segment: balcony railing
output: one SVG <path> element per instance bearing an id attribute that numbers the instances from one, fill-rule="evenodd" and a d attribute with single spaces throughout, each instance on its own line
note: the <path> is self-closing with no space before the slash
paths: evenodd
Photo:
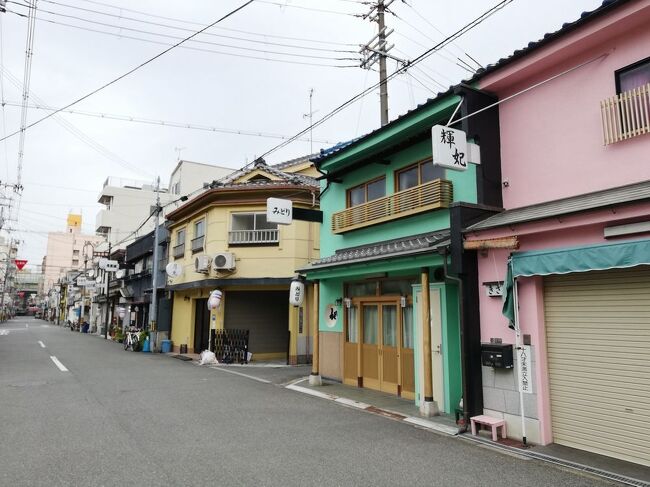
<path id="1" fill-rule="evenodd" d="M 447 208 L 453 199 L 453 187 L 450 181 L 438 179 L 359 205 L 334 213 L 332 217 L 332 233 L 343 233 L 356 229 L 440 208 Z"/>
<path id="2" fill-rule="evenodd" d="M 201 236 L 195 238 L 191 240 L 191 249 L 193 253 L 198 252 L 204 250 L 204 246 L 205 236 Z"/>
<path id="3" fill-rule="evenodd" d="M 650 83 L 601 101 L 601 114 L 603 130 L 604 145 L 608 145 L 640 135 L 650 133 Z"/>
<path id="4" fill-rule="evenodd" d="M 185 251 L 185 243 L 174 246 L 172 250 L 174 259 L 175 258 L 180 258 L 184 257 Z"/>
<path id="5" fill-rule="evenodd" d="M 279 243 L 279 229 L 264 229 L 262 230 L 237 230 L 229 232 L 229 245 L 268 244 L 275 244 Z"/>

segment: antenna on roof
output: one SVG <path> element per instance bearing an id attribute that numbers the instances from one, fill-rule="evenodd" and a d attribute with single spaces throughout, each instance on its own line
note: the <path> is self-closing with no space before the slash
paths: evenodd
<path id="1" fill-rule="evenodd" d="M 174 150 L 177 154 L 177 161 L 178 163 L 181 159 L 181 152 L 187 148 L 185 147 L 175 147 Z"/>

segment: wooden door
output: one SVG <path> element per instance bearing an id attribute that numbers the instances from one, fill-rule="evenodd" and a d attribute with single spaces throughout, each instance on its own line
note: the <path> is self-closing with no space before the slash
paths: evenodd
<path id="1" fill-rule="evenodd" d="M 380 377 L 380 390 L 394 394 L 398 394 L 399 376 L 399 367 L 400 329 L 398 317 L 398 307 L 396 303 L 381 304 L 381 333 L 379 347 Z"/>
<path id="2" fill-rule="evenodd" d="M 362 374 L 364 387 L 380 390 L 380 362 L 379 358 L 380 324 L 380 305 L 376 303 L 361 303 L 361 310 L 362 346 Z"/>

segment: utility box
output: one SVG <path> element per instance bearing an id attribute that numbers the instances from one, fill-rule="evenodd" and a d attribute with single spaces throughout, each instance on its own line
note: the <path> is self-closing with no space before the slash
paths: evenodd
<path id="1" fill-rule="evenodd" d="M 482 365 L 495 368 L 513 368 L 513 346 L 510 344 L 493 344 L 483 343 L 481 346 L 481 359 Z"/>

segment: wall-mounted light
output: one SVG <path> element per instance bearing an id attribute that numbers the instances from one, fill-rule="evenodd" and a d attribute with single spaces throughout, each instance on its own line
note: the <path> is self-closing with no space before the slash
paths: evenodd
<path id="1" fill-rule="evenodd" d="M 192 299 L 188 296 L 184 296 L 183 299 L 185 301 L 189 301 Z"/>
<path id="2" fill-rule="evenodd" d="M 343 298 L 338 298 L 335 300 L 335 304 L 337 307 L 341 307 L 343 304 Z"/>
<path id="3" fill-rule="evenodd" d="M 349 298 L 344 298 L 344 304 L 347 309 L 351 308 L 351 306 L 352 300 Z"/>

